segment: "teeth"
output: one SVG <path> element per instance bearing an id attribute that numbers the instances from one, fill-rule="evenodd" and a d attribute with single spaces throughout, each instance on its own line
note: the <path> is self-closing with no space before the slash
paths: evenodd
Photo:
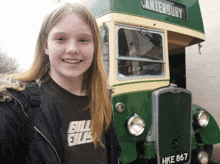
<path id="1" fill-rule="evenodd" d="M 64 62 L 72 64 L 76 64 L 81 62 L 81 60 L 75 60 L 67 59 L 63 59 Z"/>

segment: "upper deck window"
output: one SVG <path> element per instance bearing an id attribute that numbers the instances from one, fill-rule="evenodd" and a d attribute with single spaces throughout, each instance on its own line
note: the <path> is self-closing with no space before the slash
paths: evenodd
<path id="1" fill-rule="evenodd" d="M 163 33 L 157 31 L 140 29 L 136 28 L 132 28 L 117 26 L 118 48 L 116 51 L 118 55 L 117 54 L 118 72 L 118 76 L 120 79 L 127 78 L 153 77 L 164 76 L 164 65 L 165 63 L 164 54 Z"/>

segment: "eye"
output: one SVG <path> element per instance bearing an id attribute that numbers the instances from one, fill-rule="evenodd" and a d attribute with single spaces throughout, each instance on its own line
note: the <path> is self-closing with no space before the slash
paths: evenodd
<path id="1" fill-rule="evenodd" d="M 56 39 L 56 40 L 61 41 L 61 42 L 65 40 L 64 37 L 59 37 L 57 38 Z"/>
<path id="2" fill-rule="evenodd" d="M 88 39 L 80 39 L 80 42 L 88 42 Z"/>

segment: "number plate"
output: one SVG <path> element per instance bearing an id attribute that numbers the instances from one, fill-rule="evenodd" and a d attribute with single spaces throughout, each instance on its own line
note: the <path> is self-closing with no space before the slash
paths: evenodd
<path id="1" fill-rule="evenodd" d="M 182 154 L 176 155 L 165 157 L 161 159 L 161 164 L 170 164 L 174 163 L 187 162 L 188 160 L 188 153 L 184 153 Z"/>

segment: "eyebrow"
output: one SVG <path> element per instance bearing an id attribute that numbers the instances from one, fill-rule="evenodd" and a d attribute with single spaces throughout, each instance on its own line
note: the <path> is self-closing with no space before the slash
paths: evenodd
<path id="1" fill-rule="evenodd" d="M 54 36 L 55 35 L 68 35 L 68 33 L 64 32 L 56 31 L 58 32 L 54 32 L 52 35 Z M 87 36 L 93 38 L 93 34 L 85 33 L 83 32 L 78 35 L 80 35 Z"/>
<path id="2" fill-rule="evenodd" d="M 57 31 L 59 32 L 55 32 L 51 35 L 62 35 L 60 34 L 64 35 L 62 34 L 67 35 L 67 33 L 63 32 L 61 32 Z"/>

